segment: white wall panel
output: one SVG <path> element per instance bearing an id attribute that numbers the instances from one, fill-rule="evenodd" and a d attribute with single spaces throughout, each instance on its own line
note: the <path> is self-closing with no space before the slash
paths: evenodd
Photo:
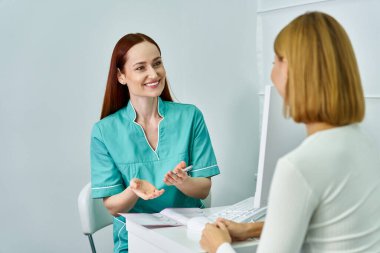
<path id="1" fill-rule="evenodd" d="M 258 3 L 258 12 L 264 12 L 276 9 L 280 9 L 292 7 L 294 6 L 305 5 L 312 3 L 328 1 L 330 0 L 259 0 Z"/>
<path id="2" fill-rule="evenodd" d="M 360 1 L 352 0 L 308 1 L 299 1 L 261 0 L 259 6 L 257 36 L 257 47 L 258 71 L 260 87 L 260 94 L 262 94 L 265 85 L 271 84 L 270 75 L 274 58 L 273 43 L 276 36 L 283 27 L 296 17 L 308 11 L 320 11 L 328 13 L 337 19 L 343 26 L 346 30 L 350 38 L 354 48 L 358 62 L 365 94 L 367 98 L 366 103 L 367 109 L 366 118 L 362 125 L 376 141 L 380 145 L 380 122 L 377 115 L 380 115 L 380 98 L 379 72 L 378 59 L 380 59 L 380 17 L 379 13 L 380 7 L 380 1 L 376 0 L 364 0 Z"/>
<path id="3" fill-rule="evenodd" d="M 263 91 L 264 85 L 270 84 L 270 74 L 274 57 L 273 44 L 276 35 L 284 26 L 297 16 L 309 11 L 323 11 L 333 16 L 343 25 L 350 37 L 357 57 L 365 92 L 368 95 L 376 95 L 380 94 L 380 89 L 378 73 L 379 71 L 377 60 L 380 59 L 380 34 L 380 15 L 378 15 L 380 7 L 380 1 L 376 0 L 365 0 L 361 1 L 351 0 L 338 0 L 336 1 L 326 1 L 312 4 L 297 6 L 290 8 L 274 10 L 258 14 L 258 31 L 257 36 L 262 38 L 258 39 L 257 48 L 259 72 L 260 90 Z"/>

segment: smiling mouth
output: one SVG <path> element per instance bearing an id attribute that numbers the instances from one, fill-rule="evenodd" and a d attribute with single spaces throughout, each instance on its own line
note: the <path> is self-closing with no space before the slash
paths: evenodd
<path id="1" fill-rule="evenodd" d="M 157 81 L 145 84 L 145 86 L 149 87 L 153 87 L 151 88 L 156 87 L 159 85 L 160 81 L 160 80 Z"/>

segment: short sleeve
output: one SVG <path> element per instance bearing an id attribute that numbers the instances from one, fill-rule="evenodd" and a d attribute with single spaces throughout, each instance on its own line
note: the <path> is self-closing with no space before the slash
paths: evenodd
<path id="1" fill-rule="evenodd" d="M 194 137 L 190 151 L 190 162 L 193 166 L 192 170 L 188 173 L 193 177 L 210 177 L 219 174 L 219 170 L 214 152 L 209 134 L 202 114 L 199 109 L 196 108 L 194 123 L 193 128 L 194 133 Z"/>
<path id="2" fill-rule="evenodd" d="M 91 178 L 92 194 L 92 198 L 99 198 L 111 196 L 122 192 L 125 188 L 122 177 L 107 149 L 102 137 L 101 131 L 97 125 L 94 125 L 92 132 L 91 141 Z"/>

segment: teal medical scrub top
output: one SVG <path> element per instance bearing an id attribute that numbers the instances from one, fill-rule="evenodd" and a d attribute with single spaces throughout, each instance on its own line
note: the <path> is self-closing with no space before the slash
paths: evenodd
<path id="1" fill-rule="evenodd" d="M 165 193 L 156 199 L 148 200 L 139 199 L 131 212 L 157 213 L 168 207 L 203 207 L 200 200 L 186 196 L 174 186 L 167 186 L 163 181 L 165 175 L 168 171 L 173 170 L 179 162 L 185 161 L 187 165 L 193 165 L 193 169 L 187 173 L 192 177 L 209 177 L 219 174 L 219 170 L 207 128 L 200 110 L 193 105 L 170 102 L 158 98 L 158 112 L 162 118 L 158 130 L 158 142 L 156 150 L 152 149 L 148 142 L 142 127 L 135 122 L 136 113 L 131 102 L 126 106 L 96 123 L 93 127 L 91 141 L 91 170 L 92 198 L 101 198 L 118 194 L 128 187 L 131 179 L 136 178 L 147 180 L 159 189 L 165 189 Z M 114 217 L 114 252 L 127 252 L 128 246 L 128 240 L 124 216 Z"/>

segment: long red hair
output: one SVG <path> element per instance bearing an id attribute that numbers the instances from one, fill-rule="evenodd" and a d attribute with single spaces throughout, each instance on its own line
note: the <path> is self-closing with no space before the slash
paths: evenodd
<path id="1" fill-rule="evenodd" d="M 158 49 L 161 55 L 161 49 L 156 42 L 151 38 L 146 35 L 139 33 L 134 33 L 132 34 L 128 34 L 122 37 L 117 43 L 113 51 L 110 66 L 106 87 L 103 104 L 101 115 L 101 119 L 102 119 L 115 112 L 126 105 L 129 101 L 130 97 L 129 92 L 127 85 L 123 85 L 118 82 L 117 73 L 118 69 L 122 70 L 124 65 L 126 62 L 126 55 L 130 48 L 139 43 L 146 41 L 151 43 L 155 45 Z M 160 96 L 163 100 L 168 101 L 173 101 L 169 88 L 168 83 L 166 78 L 165 81 L 165 86 Z"/>

